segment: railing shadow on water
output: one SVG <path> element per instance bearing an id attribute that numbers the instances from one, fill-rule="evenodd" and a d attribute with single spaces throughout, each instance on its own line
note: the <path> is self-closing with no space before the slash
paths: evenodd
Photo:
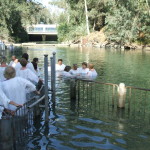
<path id="1" fill-rule="evenodd" d="M 125 94 L 123 96 L 119 94 L 118 89 L 119 86 L 117 84 L 107 83 L 103 83 L 91 80 L 77 79 L 75 80 L 76 81 L 71 83 L 71 99 L 75 99 L 77 100 L 76 104 L 81 113 L 87 112 L 94 115 L 95 116 L 105 116 L 112 119 L 125 118 L 128 122 L 132 123 L 136 122 L 140 125 L 149 125 L 150 123 L 150 89 L 139 88 L 126 86 L 125 88 L 126 90 Z M 122 101 L 121 107 L 120 104 L 120 100 Z"/>
<path id="2" fill-rule="evenodd" d="M 40 116 L 42 110 L 44 109 L 40 109 L 40 105 L 44 103 L 45 95 L 40 95 L 39 97 L 35 96 L 24 104 L 23 107 L 20 107 L 16 109 L 14 116 L 12 116 L 5 114 L 0 121 L 0 148 L 6 150 L 17 150 L 24 149 L 26 144 L 27 144 L 28 138 L 29 136 L 33 134 L 35 128 L 34 127 L 34 122 L 36 117 Z M 43 90 L 44 86 L 42 86 L 40 90 L 41 91 Z"/>

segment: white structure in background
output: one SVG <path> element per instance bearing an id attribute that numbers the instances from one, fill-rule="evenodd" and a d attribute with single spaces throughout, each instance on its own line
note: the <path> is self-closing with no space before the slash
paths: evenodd
<path id="1" fill-rule="evenodd" d="M 57 36 L 57 25 L 55 24 L 41 24 L 43 23 L 35 25 L 29 26 L 27 28 L 27 33 L 30 35 L 41 35 L 42 36 L 42 40 L 45 41 L 46 37 L 46 35 L 52 35 Z"/>

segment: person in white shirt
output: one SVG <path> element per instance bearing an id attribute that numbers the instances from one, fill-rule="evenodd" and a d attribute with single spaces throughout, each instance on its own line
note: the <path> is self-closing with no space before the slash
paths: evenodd
<path id="1" fill-rule="evenodd" d="M 26 53 L 25 52 L 22 56 L 22 58 L 26 59 L 27 61 L 28 62 L 26 67 L 35 73 L 35 71 L 32 63 L 28 61 L 29 57 L 30 56 Z M 21 69 L 22 66 L 21 65 L 19 61 L 15 67 L 16 71 L 20 69 Z"/>
<path id="2" fill-rule="evenodd" d="M 87 69 L 87 63 L 85 62 L 82 63 L 82 68 L 79 68 L 79 72 L 80 76 L 85 77 L 88 75 L 89 69 L 88 67 Z"/>
<path id="3" fill-rule="evenodd" d="M 12 113 L 11 112 L 11 111 L 7 109 L 9 104 L 13 105 L 17 107 L 21 107 L 23 105 L 20 105 L 14 102 L 7 98 L 3 91 L 2 90 L 0 86 L 0 119 L 1 119 L 3 111 L 8 112 Z M 1 83 L 0 82 L 0 84 L 1 84 Z"/>
<path id="4" fill-rule="evenodd" d="M 37 91 L 35 85 L 33 84 L 29 81 L 20 77 L 15 77 L 16 73 L 15 69 L 13 67 L 9 66 L 5 69 L 4 75 L 7 80 L 3 82 L 2 81 L 2 86 L 1 86 L 3 91 L 5 94 L 9 99 L 13 99 L 15 103 L 21 104 L 22 105 L 27 101 L 26 97 L 26 93 L 27 91 L 30 92 L 34 92 L 38 94 L 39 94 L 41 93 Z M 9 108 L 12 110 L 16 110 L 16 107 L 14 107 L 11 105 L 9 105 Z"/>
<path id="5" fill-rule="evenodd" d="M 56 64 L 56 71 L 64 71 L 65 67 L 64 63 L 63 65 L 63 60 L 62 59 L 58 59 L 58 64 Z"/>
<path id="6" fill-rule="evenodd" d="M 39 77 L 41 76 L 40 70 L 38 66 L 38 61 L 39 63 L 38 58 L 33 58 L 33 61 L 31 62 L 33 65 L 36 75 Z"/>
<path id="7" fill-rule="evenodd" d="M 62 76 L 65 78 L 69 78 L 73 76 L 68 72 L 71 70 L 71 66 L 66 66 L 62 74 Z"/>
<path id="8" fill-rule="evenodd" d="M 0 61 L 1 65 L 0 66 L 0 81 L 5 81 L 6 80 L 4 76 L 4 71 L 7 66 L 6 62 L 7 60 L 5 56 L 1 56 Z"/>
<path id="9" fill-rule="evenodd" d="M 15 68 L 15 67 L 18 62 L 18 60 L 14 54 L 12 57 L 12 60 L 9 64 L 9 66 L 11 66 Z"/>
<path id="10" fill-rule="evenodd" d="M 98 74 L 97 73 L 95 69 L 94 70 L 94 65 L 93 64 L 89 64 L 88 68 L 89 66 L 89 69 L 88 76 L 92 78 L 98 77 L 97 76 Z"/>
<path id="11" fill-rule="evenodd" d="M 27 60 L 23 58 L 21 60 L 20 58 L 20 63 L 22 67 L 18 70 L 17 69 L 16 76 L 21 77 L 30 81 L 35 84 L 37 84 L 39 80 L 38 76 L 29 69 L 26 67 L 27 63 Z"/>
<path id="12" fill-rule="evenodd" d="M 69 73 L 74 76 L 79 76 L 80 75 L 79 70 L 77 64 L 73 64 L 73 66 L 71 70 L 70 69 Z"/>

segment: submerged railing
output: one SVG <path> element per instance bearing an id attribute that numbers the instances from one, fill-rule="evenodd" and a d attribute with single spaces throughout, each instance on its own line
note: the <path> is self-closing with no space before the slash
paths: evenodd
<path id="1" fill-rule="evenodd" d="M 72 82 L 71 85 L 71 98 L 73 99 L 77 99 L 79 109 L 84 112 L 85 111 L 90 113 L 91 114 L 104 115 L 112 117 L 116 117 L 120 115 L 121 114 L 123 118 L 124 117 L 129 119 L 132 121 L 138 120 L 144 123 L 150 123 L 150 89 L 139 88 L 126 86 L 124 90 L 119 90 L 120 86 L 116 84 L 106 83 L 97 82 L 97 81 L 77 79 L 77 80 Z"/>

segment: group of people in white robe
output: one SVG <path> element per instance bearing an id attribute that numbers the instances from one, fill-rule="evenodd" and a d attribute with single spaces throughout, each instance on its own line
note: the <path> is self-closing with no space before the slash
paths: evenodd
<path id="1" fill-rule="evenodd" d="M 68 78 L 85 78 L 92 79 L 96 78 L 98 74 L 97 73 L 95 69 L 94 70 L 94 65 L 90 63 L 91 64 L 88 64 L 85 62 L 82 63 L 82 67 L 78 67 L 78 65 L 77 64 L 73 64 L 72 69 L 71 66 L 67 66 L 63 64 L 63 60 L 62 59 L 58 59 L 58 63 L 56 65 L 56 71 L 58 72 L 62 72 L 58 74 L 60 75 L 58 76 L 62 76 Z"/>
<path id="2" fill-rule="evenodd" d="M 34 58 L 32 63 L 28 61 L 29 57 L 30 56 L 26 53 L 25 53 L 21 56 L 23 57 L 19 60 L 15 57 L 17 56 L 12 56 L 12 60 L 8 65 L 6 62 L 7 60 L 5 56 L 1 56 L 0 61 L 1 65 L 0 66 L 0 120 L 4 112 L 7 113 L 14 115 L 12 114 L 14 114 L 17 107 L 22 107 L 25 102 L 27 102 L 27 94 L 33 92 L 36 94 L 40 94 L 36 87 L 37 84 L 42 81 L 39 77 L 39 72 L 37 64 L 38 62 L 38 58 Z"/>

